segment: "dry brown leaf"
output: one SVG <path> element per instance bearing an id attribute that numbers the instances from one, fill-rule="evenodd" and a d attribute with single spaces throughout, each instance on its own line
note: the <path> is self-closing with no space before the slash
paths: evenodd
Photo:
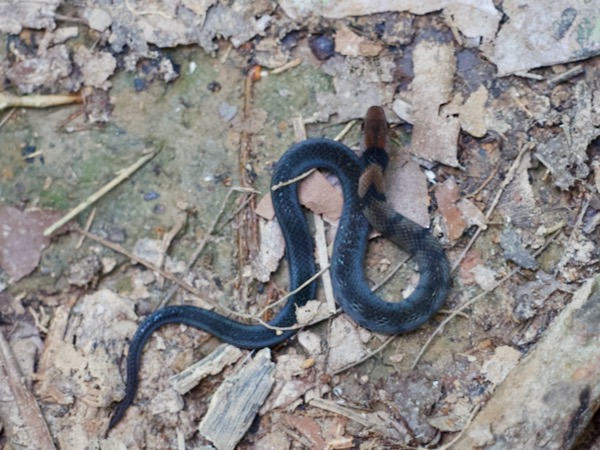
<path id="1" fill-rule="evenodd" d="M 459 239 L 466 227 L 466 223 L 459 208 L 455 205 L 460 197 L 460 189 L 453 178 L 450 178 L 443 183 L 438 185 L 435 190 L 435 196 L 441 213 L 444 218 L 448 231 L 448 237 L 452 242 Z"/>
<path id="2" fill-rule="evenodd" d="M 307 124 L 318 121 L 328 121 L 331 115 L 335 114 L 337 121 L 342 122 L 354 119 L 363 118 L 368 108 L 373 105 L 386 105 L 391 103 L 395 92 L 394 75 L 396 68 L 396 62 L 392 53 L 383 53 L 376 58 L 347 58 L 337 55 L 327 60 L 322 66 L 324 72 L 333 77 L 334 92 L 317 91 L 318 108 L 314 114 L 306 119 Z"/>
<path id="3" fill-rule="evenodd" d="M 298 192 L 299 202 L 316 214 L 322 214 L 330 221 L 335 221 L 340 217 L 343 205 L 343 197 L 340 191 L 330 184 L 324 175 L 320 171 L 316 171 L 300 182 L 300 186 Z M 256 208 L 256 214 L 268 220 L 272 220 L 274 216 L 274 210 L 272 204 L 270 192 L 262 198 Z"/>
<path id="4" fill-rule="evenodd" d="M 44 229 L 62 217 L 63 213 L 59 211 L 49 210 L 31 210 L 21 211 L 13 206 L 0 206 L 0 243 L 0 267 L 7 272 L 13 281 L 17 281 L 34 271 L 38 264 L 43 250 L 50 244 L 50 238 L 42 236 Z"/>

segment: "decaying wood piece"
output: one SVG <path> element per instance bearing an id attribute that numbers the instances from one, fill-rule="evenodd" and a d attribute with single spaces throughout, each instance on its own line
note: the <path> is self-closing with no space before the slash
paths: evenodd
<path id="1" fill-rule="evenodd" d="M 522 448 L 567 449 L 571 448 L 600 405 L 600 277 L 590 280 L 575 293 L 572 301 L 554 321 L 546 334 L 531 353 L 511 372 L 460 439 L 452 448 L 457 449 L 473 448 L 498 450 Z"/>
<path id="2" fill-rule="evenodd" d="M 275 364 L 271 360 L 270 349 L 266 348 L 259 351 L 251 361 L 237 373 L 225 381 L 212 397 L 208 410 L 200 424 L 199 429 L 200 433 L 211 441 L 218 450 L 233 450 L 249 428 L 255 416 L 273 387 L 274 381 Z"/>
<path id="3" fill-rule="evenodd" d="M 0 420 L 4 425 L 10 448 L 17 450 L 41 449 L 39 450 L 55 449 L 51 434 L 33 395 L 27 387 L 19 369 L 15 356 L 12 351 L 1 330 L 0 331 Z"/>
<path id="4" fill-rule="evenodd" d="M 233 364 L 241 358 L 243 354 L 241 350 L 231 345 L 226 344 L 222 344 L 209 355 L 196 363 L 190 366 L 181 372 L 173 376 L 170 380 L 174 389 L 182 395 L 194 388 L 202 379 L 210 375 L 214 375 L 219 373 L 223 370 L 225 366 Z"/>

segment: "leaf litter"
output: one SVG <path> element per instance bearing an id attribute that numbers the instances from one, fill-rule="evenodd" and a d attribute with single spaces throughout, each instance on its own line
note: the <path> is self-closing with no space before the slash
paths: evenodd
<path id="1" fill-rule="evenodd" d="M 27 332 L 15 348 L 30 373 L 38 351 L 43 352 L 33 383 L 47 422 L 61 447 L 82 448 L 83 442 L 102 441 L 110 404 L 122 395 L 122 356 L 140 318 L 156 307 L 162 296 L 158 277 L 128 263 L 129 256 L 117 255 L 117 263 L 102 264 L 114 251 L 88 241 L 76 255 L 68 236 L 49 241 L 41 232 L 58 218 L 46 205 L 74 206 L 98 188 L 78 190 L 86 177 L 76 164 L 87 163 L 100 144 L 112 150 L 99 153 L 113 159 L 146 139 L 157 140 L 166 126 L 173 146 L 208 153 L 206 164 L 198 165 L 188 153 L 173 149 L 171 159 L 160 158 L 109 197 L 90 229 L 111 238 L 105 230 L 132 221 L 119 240 L 129 249 L 154 241 L 152 261 L 159 266 L 185 268 L 186 250 L 204 239 L 200 264 L 181 273 L 191 290 L 181 290 L 176 301 L 195 304 L 198 292 L 234 310 L 257 314 L 284 293 L 286 282 L 277 269 L 284 249 L 267 205 L 260 222 L 263 267 L 257 285 L 245 269 L 248 265 L 227 232 L 236 214 L 222 220 L 225 228 L 205 227 L 206 202 L 215 203 L 239 176 L 251 176 L 266 193 L 272 165 L 292 139 L 289 125 L 295 117 L 310 125 L 308 134 L 330 136 L 348 121 L 361 118 L 370 104 L 384 105 L 404 153 L 394 154 L 386 176 L 388 195 L 395 208 L 434 231 L 445 244 L 450 260 L 458 267 L 448 308 L 469 304 L 468 318 L 453 317 L 415 370 L 408 365 L 440 320 L 389 343 L 358 328 L 343 315 L 332 320 L 327 333 L 315 326 L 316 341 L 303 334 L 285 350 L 275 350 L 275 399 L 268 400 L 257 432 L 235 432 L 238 449 L 287 438 L 313 448 L 344 448 L 350 437 L 362 446 L 451 445 L 480 405 L 501 398 L 494 386 L 522 366 L 514 355 L 528 354 L 569 301 L 573 289 L 593 276 L 597 262 L 599 101 L 597 12 L 586 2 L 556 2 L 543 8 L 529 1 L 504 1 L 502 12 L 491 2 L 397 2 L 393 8 L 370 2 L 339 2 L 332 8 L 320 2 L 272 1 L 165 1 L 150 3 L 124 1 L 107 8 L 103 2 L 88 1 L 76 7 L 59 2 L 7 3 L 0 24 L 4 44 L 2 67 L 12 109 L 0 123 L 8 151 L 0 169 L 1 230 L 0 315 L 6 333 L 26 317 L 47 333 L 41 350 L 39 333 Z M 207 442 L 196 433 L 217 381 L 205 381 L 183 397 L 166 387 L 168 375 L 184 368 L 217 344 L 203 333 L 170 326 L 153 337 L 145 352 L 140 393 L 125 422 L 107 440 L 136 449 L 174 446 L 176 424 L 190 446 Z M 302 187 L 303 204 L 328 218 L 328 235 L 333 236 L 342 201 L 333 181 L 316 172 Z M 82 93 L 85 104 L 34 113 L 12 99 L 24 94 L 44 95 Z M 376 283 L 402 254 L 377 237 L 371 242 L 367 276 Z M 155 183 L 164 196 L 123 208 L 124 191 L 148 190 Z M 263 71 L 248 94 L 246 73 L 256 62 L 270 69 L 292 62 L 289 69 L 276 75 Z M 382 288 L 384 298 L 397 298 L 405 280 L 415 276 L 409 267 Z M 172 248 L 159 245 L 165 232 L 184 211 L 190 224 L 177 230 Z M 236 149 L 250 135 L 254 147 L 251 160 L 238 169 Z M 468 434 L 481 446 L 499 444 L 492 430 L 473 428 Z M 582 380 L 594 372 L 591 368 L 577 366 L 573 379 Z M 98 163 L 91 162 L 93 183 L 104 184 Z M 599 436 L 587 433 L 580 449 L 591 448 Z M 186 86 L 199 69 L 201 77 L 193 95 Z M 33 141 L 44 153 L 22 159 Z M 343 141 L 358 149 L 356 126 Z M 526 145 L 532 146 L 513 171 L 508 169 Z M 573 395 L 599 395 L 568 383 Z M 74 303 L 63 301 L 74 286 L 78 289 Z M 144 224 L 125 212 L 154 217 Z M 210 59 L 191 50 L 195 45 L 216 58 Z M 574 432 L 584 433 L 586 421 L 580 422 Z M 485 299 L 470 303 L 481 289 Z M 584 323 L 589 306 L 576 320 Z M 564 445 L 557 435 L 547 441 Z M 226 377 L 240 368 L 225 368 Z M 210 145 L 198 143 L 199 132 Z M 594 423 L 592 408 L 584 414 Z M 522 374 L 521 383 L 534 382 Z M 122 136 L 112 143 L 107 135 Z"/>

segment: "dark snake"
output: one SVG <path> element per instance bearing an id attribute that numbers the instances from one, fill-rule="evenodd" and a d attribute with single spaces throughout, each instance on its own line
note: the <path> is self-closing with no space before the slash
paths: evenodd
<path id="1" fill-rule="evenodd" d="M 324 139 L 310 139 L 293 145 L 276 164 L 271 186 L 282 186 L 272 191 L 272 199 L 277 219 L 284 234 L 289 272 L 289 290 L 294 291 L 317 272 L 314 259 L 313 240 L 297 198 L 297 183 L 285 184 L 314 168 L 326 169 L 339 178 L 344 198 L 344 204 L 335 239 L 330 269 L 335 297 L 343 311 L 360 325 L 374 332 L 389 334 L 405 333 L 416 329 L 435 315 L 446 299 L 450 286 L 450 270 L 447 258 L 439 242 L 424 228 L 396 212 L 385 200 L 383 173 L 388 162 L 387 148 L 388 127 L 384 112 L 380 107 L 372 107 L 368 110 L 363 127 L 363 155 L 360 159 L 347 146 L 335 141 Z M 313 281 L 290 297 L 275 318 L 268 322 L 270 327 L 288 329 L 280 332 L 259 324 L 247 324 L 238 322 L 206 309 L 187 305 L 165 307 L 149 315 L 138 328 L 130 345 L 127 361 L 127 380 L 125 396 L 117 405 L 109 424 L 109 430 L 119 422 L 134 399 L 138 383 L 138 373 L 142 351 L 146 342 L 155 330 L 167 324 L 183 324 L 203 330 L 234 346 L 251 349 L 273 346 L 286 340 L 295 334 L 296 310 L 316 298 L 317 282 Z M 364 274 L 363 261 L 367 246 L 369 223 L 383 235 L 412 255 L 419 268 L 419 282 L 412 294 L 401 302 L 386 302 L 372 292 Z"/>

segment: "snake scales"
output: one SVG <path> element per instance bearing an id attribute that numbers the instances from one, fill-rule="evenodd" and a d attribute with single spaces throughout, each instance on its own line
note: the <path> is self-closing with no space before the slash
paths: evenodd
<path id="1" fill-rule="evenodd" d="M 326 139 L 310 139 L 294 145 L 283 155 L 276 165 L 272 179 L 272 186 L 279 186 L 313 168 L 327 169 L 339 178 L 344 197 L 344 205 L 335 240 L 330 270 L 335 296 L 340 306 L 355 322 L 372 331 L 387 334 L 404 333 L 415 329 L 431 318 L 442 306 L 450 288 L 450 271 L 447 259 L 439 242 L 424 228 L 399 214 L 388 205 L 384 192 L 383 173 L 389 159 L 386 152 L 388 128 L 384 112 L 380 107 L 372 107 L 368 110 L 363 127 L 363 156 L 359 159 L 346 145 Z M 184 324 L 201 329 L 235 346 L 252 349 L 276 345 L 291 337 L 296 331 L 290 330 L 279 332 L 261 325 L 241 323 L 204 309 L 185 305 L 165 307 L 153 313 L 142 322 L 131 342 L 127 360 L 127 380 L 125 396 L 117 406 L 109 424 L 109 430 L 119 422 L 134 399 L 138 383 L 138 373 L 143 347 L 153 332 L 160 327 L 172 323 Z M 383 235 L 404 249 L 413 256 L 419 266 L 420 276 L 417 287 L 409 297 L 399 302 L 386 302 L 372 293 L 364 275 L 363 260 L 367 245 L 369 223 Z M 284 234 L 289 271 L 289 290 L 294 291 L 316 273 L 312 237 L 297 198 L 297 185 L 293 183 L 273 190 L 272 198 L 277 218 Z M 296 324 L 296 309 L 316 297 L 317 283 L 313 282 L 292 296 L 269 325 L 273 327 L 289 328 Z"/>

